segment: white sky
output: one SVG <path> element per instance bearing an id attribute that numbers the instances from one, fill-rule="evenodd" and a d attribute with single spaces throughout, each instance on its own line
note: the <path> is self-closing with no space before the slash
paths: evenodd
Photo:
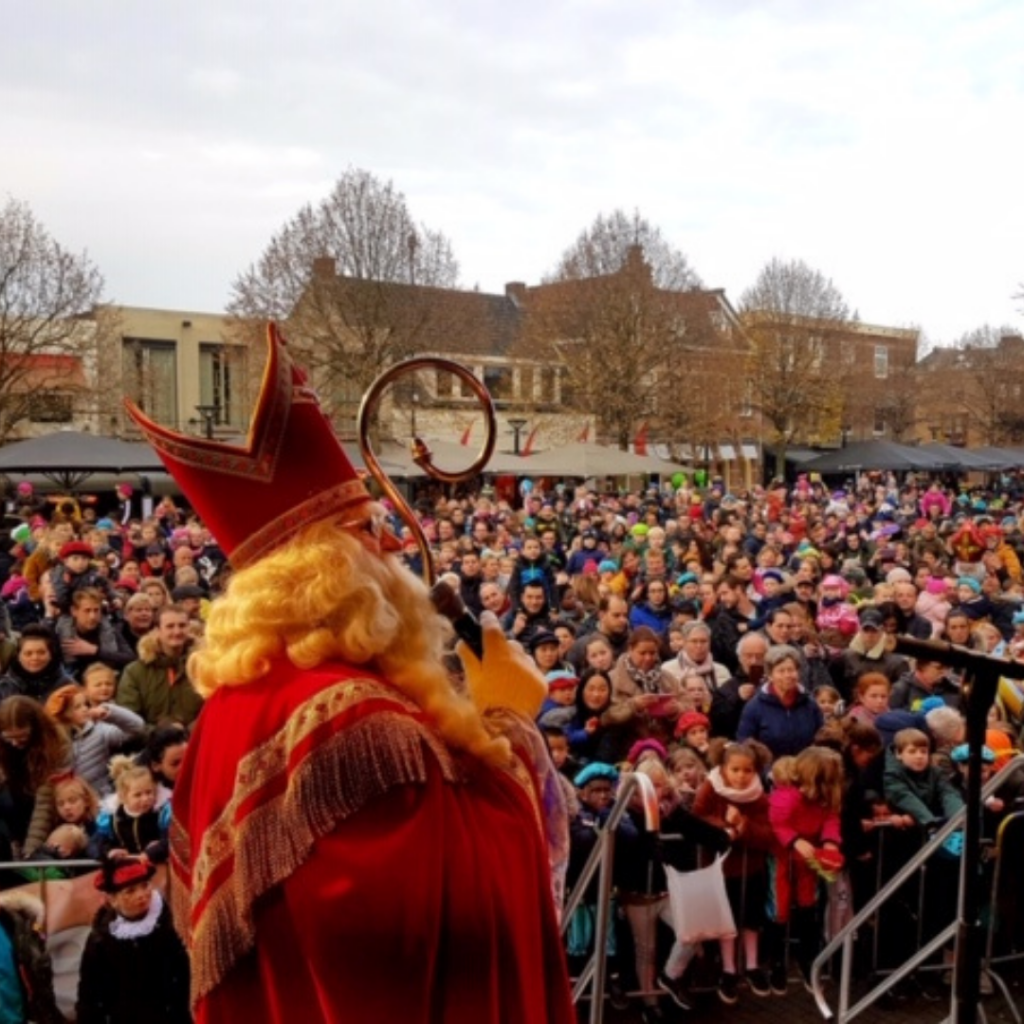
<path id="1" fill-rule="evenodd" d="M 724 287 L 733 303 L 772 256 L 802 259 L 831 278 L 866 322 L 923 327 L 928 343 L 941 345 L 982 324 L 1024 327 L 1017 292 L 1024 277 L 1021 131 L 1024 126 L 1024 6 L 1017 0 L 541 0 L 380 0 L 368 2 L 221 0 L 155 6 L 128 0 L 47 0 L 4 7 L 5 58 L 0 63 L 0 191 L 26 201 L 54 236 L 71 249 L 87 248 L 107 279 L 109 299 L 127 304 L 214 311 L 224 307 L 232 280 L 304 201 L 320 199 L 347 165 L 365 168 L 405 192 L 413 217 L 451 238 L 466 286 L 500 292 L 507 280 L 537 281 L 598 213 L 638 208 L 689 259 L 708 287 Z"/>

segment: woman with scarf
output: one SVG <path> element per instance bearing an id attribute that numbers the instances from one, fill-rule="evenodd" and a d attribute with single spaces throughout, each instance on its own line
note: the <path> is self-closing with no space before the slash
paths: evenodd
<path id="1" fill-rule="evenodd" d="M 630 635 L 626 653 L 619 658 L 611 672 L 612 703 L 602 717 L 602 722 L 615 737 L 614 745 L 618 755 L 615 760 L 621 759 L 636 740 L 652 737 L 666 744 L 672 739 L 672 728 L 682 709 L 678 696 L 678 684 L 662 671 L 660 664 L 661 646 L 657 634 L 647 626 L 638 626 Z"/>
<path id="2" fill-rule="evenodd" d="M 685 676 L 695 674 L 701 676 L 712 698 L 730 678 L 732 674 L 726 666 L 713 660 L 711 649 L 712 629 L 703 621 L 692 621 L 682 626 L 682 646 L 676 657 L 662 664 L 662 672 L 677 686 Z"/>

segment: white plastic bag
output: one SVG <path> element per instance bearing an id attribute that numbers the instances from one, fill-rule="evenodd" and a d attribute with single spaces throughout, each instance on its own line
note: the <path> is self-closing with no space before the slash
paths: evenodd
<path id="1" fill-rule="evenodd" d="M 722 864 L 726 854 L 721 854 L 707 867 L 692 871 L 681 872 L 665 864 L 672 915 L 677 938 L 680 942 L 693 943 L 704 940 L 736 937 L 737 931 L 727 894 Z"/>

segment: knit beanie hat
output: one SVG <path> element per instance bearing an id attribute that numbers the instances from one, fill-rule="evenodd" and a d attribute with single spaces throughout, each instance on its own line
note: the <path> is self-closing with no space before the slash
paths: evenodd
<path id="1" fill-rule="evenodd" d="M 708 717 L 699 711 L 692 710 L 683 713 L 678 719 L 675 731 L 675 738 L 683 738 L 689 730 L 696 727 L 701 727 L 708 728 L 710 724 Z"/>

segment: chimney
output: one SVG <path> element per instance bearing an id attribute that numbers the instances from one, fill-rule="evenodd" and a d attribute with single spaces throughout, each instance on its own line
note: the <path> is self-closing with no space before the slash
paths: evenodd
<path id="1" fill-rule="evenodd" d="M 336 262 L 334 258 L 327 256 L 322 256 L 314 259 L 312 266 L 313 277 L 317 279 L 329 280 L 334 278 L 336 274 Z"/>
<path id="2" fill-rule="evenodd" d="M 510 282 L 505 285 L 505 291 L 506 297 L 510 299 L 518 306 L 524 305 L 526 300 L 526 286 L 524 282 Z"/>

